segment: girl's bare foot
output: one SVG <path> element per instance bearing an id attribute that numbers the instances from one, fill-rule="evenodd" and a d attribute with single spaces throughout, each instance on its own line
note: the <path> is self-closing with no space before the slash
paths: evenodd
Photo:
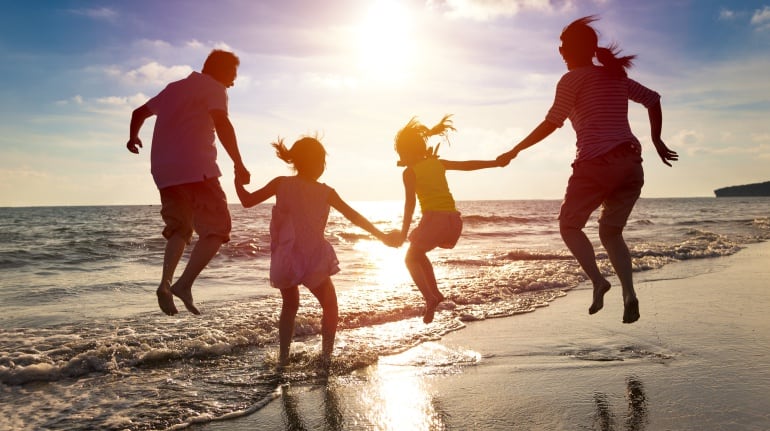
<path id="1" fill-rule="evenodd" d="M 160 284 L 156 292 L 157 297 L 159 306 L 164 313 L 170 316 L 179 313 L 174 303 L 169 281 L 165 280 L 160 283 Z"/>
<path id="2" fill-rule="evenodd" d="M 182 300 L 184 304 L 186 309 L 190 312 L 196 315 L 200 315 L 201 314 L 194 304 L 193 299 L 190 288 L 184 289 L 175 284 L 170 290 L 173 295 L 176 296 Z"/>
<path id="3" fill-rule="evenodd" d="M 426 306 L 425 313 L 423 317 L 423 322 L 427 324 L 432 322 L 434 319 L 435 312 L 438 306 L 443 299 L 443 295 L 439 298 L 434 298 L 426 302 Z"/>
<path id="4" fill-rule="evenodd" d="M 593 286 L 593 302 L 589 309 L 589 314 L 595 314 L 603 308 L 603 298 L 606 293 L 611 289 L 611 285 L 606 279 L 602 283 Z"/>
<path id="5" fill-rule="evenodd" d="M 289 361 L 288 358 L 280 358 L 278 363 L 276 367 L 276 371 L 279 373 L 283 373 L 286 369 L 288 365 Z"/>

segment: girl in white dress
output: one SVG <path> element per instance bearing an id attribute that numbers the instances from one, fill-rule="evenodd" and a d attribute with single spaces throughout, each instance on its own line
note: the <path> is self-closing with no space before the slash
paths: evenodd
<path id="1" fill-rule="evenodd" d="M 324 171 L 326 152 L 323 146 L 316 138 L 303 137 L 288 149 L 280 138 L 273 146 L 278 157 L 293 167 L 297 175 L 276 177 L 261 189 L 251 193 L 245 190 L 244 184 L 236 181 L 235 187 L 242 205 L 247 208 L 254 206 L 275 195 L 276 199 L 270 226 L 271 248 L 270 283 L 281 291 L 282 305 L 279 323 L 280 350 L 279 355 L 279 369 L 288 364 L 290 346 L 294 332 L 296 314 L 299 306 L 299 284 L 305 285 L 318 300 L 323 310 L 322 323 L 322 361 L 327 368 L 330 363 L 338 320 L 338 307 L 336 293 L 330 276 L 339 272 L 337 257 L 331 245 L 323 235 L 331 206 L 337 210 L 350 221 L 364 229 L 388 245 L 395 246 L 400 245 L 396 235 L 383 233 L 341 199 L 334 189 L 317 181 Z"/>

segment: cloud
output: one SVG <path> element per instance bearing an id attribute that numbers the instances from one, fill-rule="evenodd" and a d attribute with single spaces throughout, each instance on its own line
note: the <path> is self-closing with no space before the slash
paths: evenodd
<path id="1" fill-rule="evenodd" d="M 122 112 L 128 108 L 132 109 L 145 103 L 150 98 L 141 92 L 134 95 L 125 97 L 119 96 L 111 96 L 95 98 L 84 102 L 84 108 L 86 111 L 97 112 L 112 112 L 117 111 Z"/>
<path id="2" fill-rule="evenodd" d="M 104 70 L 110 76 L 114 76 L 119 74 L 122 79 L 132 84 L 160 86 L 173 81 L 181 79 L 189 75 L 193 71 L 192 67 L 185 65 L 176 65 L 167 67 L 153 61 L 145 64 L 133 70 L 122 73 L 116 67 L 110 67 Z"/>
<path id="3" fill-rule="evenodd" d="M 37 170 L 25 165 L 20 167 L 10 168 L 0 168 L 0 183 L 10 189 L 14 183 L 19 181 L 19 179 L 40 178 L 48 178 L 49 176 L 48 172 Z"/>
<path id="4" fill-rule="evenodd" d="M 444 11 L 449 18 L 463 18 L 481 21 L 486 21 L 501 18 L 511 17 L 526 11 L 547 12 L 545 13 L 571 11 L 586 3 L 597 5 L 602 5 L 612 0 L 593 0 L 589 2 L 581 2 L 573 0 L 460 0 L 426 0 L 427 7 L 436 10 Z"/>
<path id="5" fill-rule="evenodd" d="M 466 18 L 481 21 L 486 21 L 501 17 L 508 17 L 513 16 L 524 10 L 552 11 L 554 9 L 551 1 L 547 0 L 428 0 L 428 7 L 445 11 L 446 15 L 451 18 Z M 569 6 L 571 2 L 567 0 L 565 7 Z"/>
<path id="6" fill-rule="evenodd" d="M 112 106 L 121 107 L 128 105 L 128 98 L 122 97 L 112 96 L 107 97 L 99 98 L 95 100 L 98 104 L 110 107 Z"/>
<path id="7" fill-rule="evenodd" d="M 667 143 L 671 148 L 675 148 L 678 152 L 687 154 L 692 156 L 692 155 L 703 152 L 708 152 L 709 148 L 704 145 L 703 142 L 704 134 L 691 129 L 682 129 L 667 137 Z"/>
<path id="8" fill-rule="evenodd" d="M 770 6 L 766 6 L 762 9 L 757 9 L 752 16 L 751 20 L 751 24 L 758 30 L 770 30 Z"/>
<path id="9" fill-rule="evenodd" d="M 78 9 L 69 10 L 75 15 L 84 16 L 92 19 L 113 22 L 117 19 L 119 14 L 113 9 L 105 7 L 100 8 Z"/>
<path id="10" fill-rule="evenodd" d="M 736 12 L 732 10 L 725 9 L 721 9 L 719 13 L 719 20 L 726 20 L 726 21 L 735 19 L 736 17 Z"/>

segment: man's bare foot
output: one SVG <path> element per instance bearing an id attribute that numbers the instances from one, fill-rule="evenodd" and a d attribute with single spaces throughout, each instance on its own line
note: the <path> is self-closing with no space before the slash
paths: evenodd
<path id="1" fill-rule="evenodd" d="M 170 316 L 179 313 L 174 303 L 169 281 L 163 280 L 156 291 L 159 306 L 164 313 Z"/>
<path id="2" fill-rule="evenodd" d="M 595 314 L 603 308 L 603 298 L 606 293 L 610 290 L 611 284 L 605 279 L 604 282 L 593 286 L 593 302 L 589 309 L 589 314 Z"/>
<path id="3" fill-rule="evenodd" d="M 638 298 L 632 297 L 624 301 L 624 306 L 623 323 L 634 323 L 640 318 Z"/>
<path id="4" fill-rule="evenodd" d="M 184 304 L 186 309 L 190 312 L 196 315 L 201 315 L 200 311 L 196 308 L 194 304 L 193 299 L 190 288 L 184 289 L 180 288 L 176 283 L 170 289 L 174 296 L 176 296 L 182 300 Z"/>

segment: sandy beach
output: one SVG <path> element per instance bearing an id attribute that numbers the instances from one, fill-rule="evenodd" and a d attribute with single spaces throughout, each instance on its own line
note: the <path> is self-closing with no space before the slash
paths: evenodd
<path id="1" fill-rule="evenodd" d="M 467 327 L 398 355 L 381 358 L 378 364 L 341 376 L 333 376 L 325 383 L 283 386 L 273 401 L 251 415 L 194 426 L 197 430 L 643 430 L 770 430 L 770 318 L 766 316 L 770 299 L 770 242 L 751 245 L 734 255 L 722 258 L 693 260 L 669 265 L 662 269 L 635 274 L 642 319 L 633 325 L 621 324 L 622 310 L 619 285 L 606 295 L 604 309 L 594 317 L 587 314 L 591 291 L 585 284 L 530 314 L 467 323 Z"/>

